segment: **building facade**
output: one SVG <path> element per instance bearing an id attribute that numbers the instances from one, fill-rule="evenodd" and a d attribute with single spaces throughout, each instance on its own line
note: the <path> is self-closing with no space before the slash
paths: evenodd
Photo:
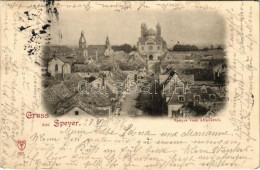
<path id="1" fill-rule="evenodd" d="M 160 56 L 165 52 L 167 51 L 167 46 L 166 42 L 161 36 L 161 27 L 159 23 L 158 23 L 156 27 L 156 31 L 155 31 L 152 29 L 148 29 L 145 23 L 142 23 L 141 26 L 141 37 L 139 37 L 139 39 L 137 43 L 137 47 L 138 51 L 141 55 L 145 55 L 147 58 L 148 59 L 146 60 L 155 61 L 159 60 L 159 56 Z"/>
<path id="2" fill-rule="evenodd" d="M 61 60 L 60 58 L 55 57 L 51 59 L 48 64 L 48 71 L 51 75 L 52 76 L 56 76 L 58 74 L 70 74 L 71 72 L 71 64 L 69 63 L 67 63 Z"/>
<path id="3" fill-rule="evenodd" d="M 93 60 L 98 61 L 100 57 L 105 56 L 109 56 L 113 54 L 114 52 L 111 47 L 110 44 L 109 37 L 107 36 L 106 38 L 105 45 L 87 45 L 85 37 L 83 32 L 82 30 L 81 35 L 79 40 L 79 44 L 78 55 L 79 55 L 77 60 L 77 64 L 82 64 L 89 63 L 90 60 Z"/>

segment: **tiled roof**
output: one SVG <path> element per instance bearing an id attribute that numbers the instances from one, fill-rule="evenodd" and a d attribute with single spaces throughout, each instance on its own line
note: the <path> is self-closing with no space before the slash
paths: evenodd
<path id="1" fill-rule="evenodd" d="M 104 45 L 90 45 L 87 47 L 88 53 L 88 55 L 91 56 L 96 56 L 96 50 L 98 54 L 98 56 L 100 56 L 104 55 L 106 48 L 106 46 Z"/>
<path id="2" fill-rule="evenodd" d="M 209 87 L 205 87 L 206 91 L 206 93 L 203 93 L 202 91 L 202 87 L 198 87 L 194 86 L 189 88 L 189 93 L 188 91 L 185 95 L 183 87 L 177 87 L 175 90 L 176 94 L 173 93 L 168 103 L 169 105 L 174 104 L 179 104 L 184 103 L 182 104 L 189 102 L 196 102 L 194 97 L 199 95 L 201 103 L 202 102 L 219 102 L 223 100 Z M 182 101 L 179 100 L 180 95 L 181 96 L 184 97 L 184 100 Z M 215 99 L 210 98 L 211 95 L 214 95 L 215 97 Z"/>
<path id="3" fill-rule="evenodd" d="M 51 87 L 46 88 L 43 92 L 43 98 L 47 105 L 52 105 L 50 106 L 56 107 L 56 104 L 68 98 L 69 98 L 77 92 L 77 88 L 78 84 L 83 78 L 78 74 L 72 74 L 72 76 L 68 79 L 59 84 L 57 84 Z"/>
<path id="4" fill-rule="evenodd" d="M 208 109 L 201 105 L 196 103 L 195 105 L 193 102 L 189 102 L 189 103 L 182 106 L 181 109 L 184 110 L 184 111 L 187 116 L 201 116 L 205 115 L 208 111 Z"/>
<path id="5" fill-rule="evenodd" d="M 79 56 L 76 61 L 77 64 L 84 64 L 86 60 L 86 58 L 82 56 Z"/>
<path id="6" fill-rule="evenodd" d="M 72 63 L 76 62 L 77 59 L 72 57 L 73 58 L 69 58 L 65 56 L 59 56 L 55 57 L 57 58 L 64 62 L 65 63 L 74 64 Z"/>
<path id="7" fill-rule="evenodd" d="M 53 88 L 47 88 L 43 91 L 42 96 L 43 94 L 43 98 L 47 105 L 55 106 L 56 104 L 62 100 L 62 99 L 58 96 Z"/>
<path id="8" fill-rule="evenodd" d="M 93 63 L 89 64 L 74 64 L 72 68 L 73 72 L 98 72 L 99 69 L 97 65 Z"/>
<path id="9" fill-rule="evenodd" d="M 181 72 L 179 73 L 189 75 L 194 75 L 194 81 L 213 81 L 214 79 L 213 74 L 213 70 L 210 68 L 206 69 L 208 68 L 186 68 L 184 69 L 178 69 L 177 72 Z"/>
<path id="10" fill-rule="evenodd" d="M 124 81 L 127 77 L 127 75 L 120 70 L 118 69 L 114 69 L 110 72 L 111 74 L 111 78 L 114 80 Z"/>
<path id="11" fill-rule="evenodd" d="M 67 86 L 66 86 L 64 82 L 61 83 L 56 85 L 55 85 L 52 87 L 51 87 L 60 98 L 63 99 L 67 98 L 73 95 L 74 93 L 75 92 L 71 92 Z"/>
<path id="12" fill-rule="evenodd" d="M 95 92 L 92 92 L 88 94 L 82 94 L 78 93 L 64 102 L 59 103 L 58 106 L 59 109 L 57 113 L 59 115 L 64 114 L 76 107 L 80 108 L 90 115 L 97 116 L 108 115 L 108 111 L 100 111 L 99 107 L 102 107 L 111 106 L 111 103 L 108 97 L 98 92 L 94 93 Z"/>
<path id="13" fill-rule="evenodd" d="M 79 82 L 85 79 L 77 73 L 75 73 L 70 76 L 72 77 L 69 77 L 66 81 L 65 79 L 64 83 L 68 88 L 70 91 L 75 91 L 76 89 L 74 88 L 77 88 Z"/>

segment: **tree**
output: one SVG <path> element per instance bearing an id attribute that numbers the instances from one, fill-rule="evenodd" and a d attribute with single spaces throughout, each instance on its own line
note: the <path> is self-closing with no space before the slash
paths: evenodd
<path id="1" fill-rule="evenodd" d="M 206 47 L 201 50 L 205 51 L 208 51 L 209 49 L 210 48 Z"/>
<path id="2" fill-rule="evenodd" d="M 192 46 L 188 44 L 189 45 L 183 45 L 177 44 L 173 46 L 173 51 L 198 51 L 199 49 L 197 46 L 193 45 Z"/>
<path id="3" fill-rule="evenodd" d="M 223 50 L 223 49 L 220 44 L 217 48 L 219 50 Z"/>
<path id="4" fill-rule="evenodd" d="M 152 67 L 152 70 L 156 73 L 160 73 L 160 64 L 162 63 L 157 62 L 159 63 L 155 63 Z"/>
<path id="5" fill-rule="evenodd" d="M 115 51 L 124 51 L 126 53 L 130 53 L 132 50 L 132 46 L 128 44 L 122 44 L 124 45 L 121 45 L 117 46 L 119 45 L 112 46 L 112 49 Z"/>
<path id="6" fill-rule="evenodd" d="M 134 45 L 132 49 L 132 51 L 137 51 L 137 47 Z"/>

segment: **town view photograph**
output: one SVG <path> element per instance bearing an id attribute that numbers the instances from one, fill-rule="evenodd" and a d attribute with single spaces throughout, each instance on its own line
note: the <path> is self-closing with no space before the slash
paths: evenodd
<path id="1" fill-rule="evenodd" d="M 39 62 L 42 73 L 42 98 L 47 111 L 54 116 L 77 116 L 100 117 L 141 117 L 196 118 L 217 116 L 224 107 L 228 100 L 227 93 L 227 58 L 225 50 L 225 21 L 219 14 L 203 11 L 158 12 L 154 11 L 125 12 L 120 14 L 116 12 L 79 10 L 76 14 L 65 11 L 60 13 L 58 21 L 51 26 L 51 43 L 45 45 L 42 50 L 42 55 Z"/>

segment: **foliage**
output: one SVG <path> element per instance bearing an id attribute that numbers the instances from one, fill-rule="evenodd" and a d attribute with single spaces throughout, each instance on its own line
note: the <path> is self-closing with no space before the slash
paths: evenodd
<path id="1" fill-rule="evenodd" d="M 127 44 L 122 44 L 124 45 L 118 45 L 112 46 L 112 49 L 115 51 L 124 51 L 126 53 L 130 53 L 132 51 L 136 51 L 136 47 L 134 46 L 133 48 L 131 45 Z"/>
<path id="2" fill-rule="evenodd" d="M 137 47 L 134 45 L 132 49 L 132 51 L 137 51 Z"/>
<path id="3" fill-rule="evenodd" d="M 198 51 L 199 49 L 197 46 L 193 45 L 185 45 L 177 44 L 173 46 L 173 51 Z"/>
<path id="4" fill-rule="evenodd" d="M 159 62 L 156 63 L 155 62 L 153 66 L 152 67 L 153 72 L 154 70 L 154 73 L 160 73 L 160 67 L 161 63 Z"/>
<path id="5" fill-rule="evenodd" d="M 204 116 L 208 111 L 208 109 L 201 105 L 197 104 L 193 105 L 195 104 L 193 102 L 189 102 L 187 106 L 196 112 L 196 116 L 199 117 L 200 116 Z"/>
<path id="6" fill-rule="evenodd" d="M 144 112 L 144 114 L 146 114 L 152 116 L 162 116 L 167 114 L 167 105 L 160 92 L 159 86 L 158 84 L 156 85 L 153 83 L 155 82 L 153 79 L 149 81 L 152 82 L 150 89 L 151 94 L 144 93 L 140 93 L 137 99 L 136 107 Z M 155 93 L 156 92 L 158 93 Z"/>

